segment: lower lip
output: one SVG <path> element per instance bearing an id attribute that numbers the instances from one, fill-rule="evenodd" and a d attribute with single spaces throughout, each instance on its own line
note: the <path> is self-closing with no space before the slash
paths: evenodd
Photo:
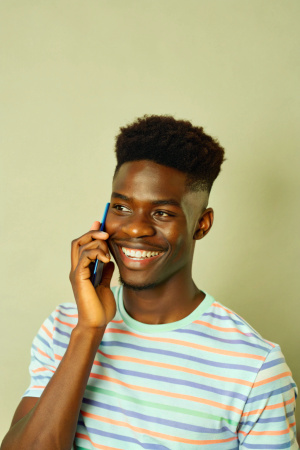
<path id="1" fill-rule="evenodd" d="M 122 259 L 125 265 L 129 267 L 130 268 L 143 268 L 148 265 L 155 261 L 163 255 L 163 253 L 159 253 L 158 255 L 148 258 L 142 259 L 134 259 L 129 257 L 124 254 L 121 248 L 122 247 L 118 247 Z"/>

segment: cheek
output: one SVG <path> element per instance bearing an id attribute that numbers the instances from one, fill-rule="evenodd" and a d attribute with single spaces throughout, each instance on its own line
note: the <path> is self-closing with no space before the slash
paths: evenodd
<path id="1" fill-rule="evenodd" d="M 114 234 L 116 227 L 111 223 L 106 223 L 105 227 L 105 231 L 108 233 L 110 237 Z"/>
<path id="2" fill-rule="evenodd" d="M 190 223 L 185 219 L 174 228 L 175 229 L 170 230 L 170 241 L 172 238 L 172 242 L 174 242 L 173 249 L 176 255 L 183 259 L 190 259 L 191 255 L 193 255 L 193 249 L 194 245 L 193 232 L 191 228 Z"/>
<path id="3" fill-rule="evenodd" d="M 107 218 L 105 224 L 105 230 L 110 236 L 114 234 L 119 228 L 120 230 L 120 225 L 118 220 L 116 220 L 116 216 L 112 214 L 108 213 Z"/>
<path id="4" fill-rule="evenodd" d="M 173 256 L 175 259 L 179 259 L 183 260 L 185 256 L 189 256 L 190 254 L 189 249 L 188 251 L 189 244 L 188 244 L 190 239 L 189 238 L 186 232 L 183 234 L 177 235 L 175 239 L 173 235 L 173 240 L 171 240 L 171 236 L 169 242 L 173 242 L 172 249 Z"/>

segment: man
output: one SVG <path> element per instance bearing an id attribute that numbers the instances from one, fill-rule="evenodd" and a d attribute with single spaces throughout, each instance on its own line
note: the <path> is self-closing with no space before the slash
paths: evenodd
<path id="1" fill-rule="evenodd" d="M 207 206 L 210 190 L 224 159 L 224 149 L 201 128 L 166 116 L 146 116 L 121 130 L 116 143 L 117 162 L 105 232 L 98 231 L 100 223 L 95 221 L 90 231 L 72 242 L 70 278 L 77 306 L 71 303 L 61 304 L 44 323 L 32 345 L 31 384 L 15 413 L 12 427 L 3 442 L 3 449 L 109 449 L 195 449 L 201 446 L 205 449 L 297 449 L 294 418 L 296 387 L 278 345 L 266 341 L 241 318 L 195 286 L 192 277 L 192 263 L 195 243 L 208 233 L 213 223 L 213 210 Z M 96 259 L 106 263 L 101 283 L 95 290 L 90 280 L 90 263 Z M 121 287 L 109 288 L 114 268 L 110 252 L 120 271 Z"/>

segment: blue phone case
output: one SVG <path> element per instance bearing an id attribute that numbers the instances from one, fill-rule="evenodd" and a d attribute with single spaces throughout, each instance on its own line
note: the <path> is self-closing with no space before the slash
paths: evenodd
<path id="1" fill-rule="evenodd" d="M 94 287 L 96 287 L 100 284 L 102 277 L 103 270 L 104 264 L 103 262 L 96 259 L 94 266 L 93 272 L 91 277 L 91 281 Z M 105 231 L 105 222 L 110 204 L 111 203 L 107 203 L 104 212 L 101 223 L 100 231 Z"/>

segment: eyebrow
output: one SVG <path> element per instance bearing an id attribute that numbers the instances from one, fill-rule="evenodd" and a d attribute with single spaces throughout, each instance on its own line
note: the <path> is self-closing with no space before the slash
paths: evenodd
<path id="1" fill-rule="evenodd" d="M 176 200 L 171 198 L 170 199 L 166 199 L 156 200 L 152 201 L 151 204 L 156 206 L 165 205 L 172 205 L 181 208 L 181 204 Z M 125 195 L 121 194 L 117 192 L 112 192 L 112 197 L 119 198 L 125 201 L 131 202 L 133 199 Z"/>

